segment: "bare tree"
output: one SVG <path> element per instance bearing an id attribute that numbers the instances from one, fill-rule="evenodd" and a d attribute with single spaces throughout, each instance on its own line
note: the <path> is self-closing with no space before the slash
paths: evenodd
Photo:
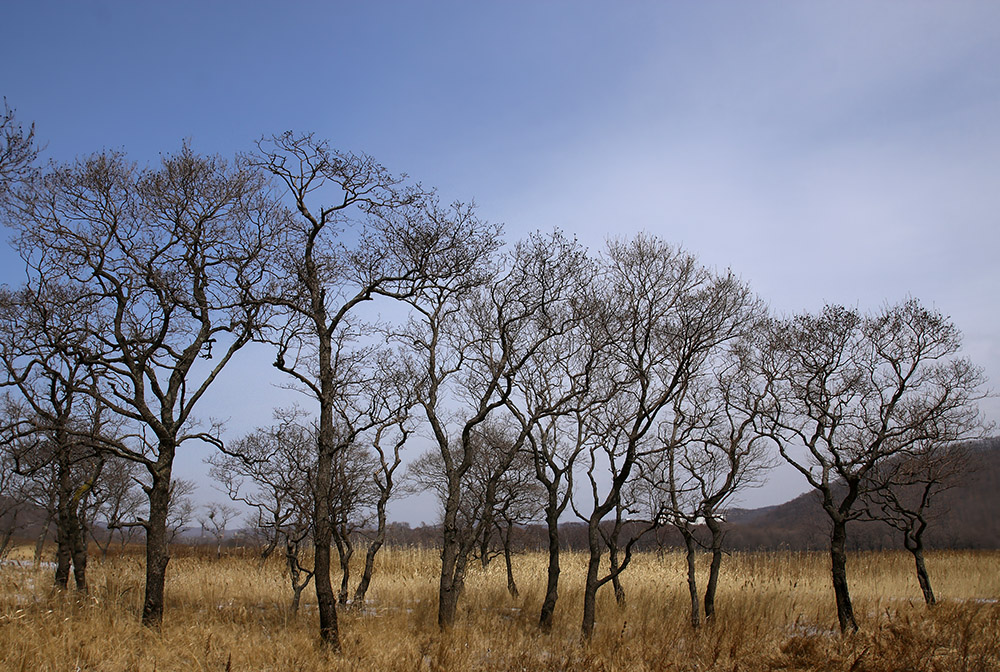
<path id="1" fill-rule="evenodd" d="M 91 538 L 101 551 L 102 559 L 106 558 L 116 534 L 122 547 L 134 539 L 137 527 L 128 524 L 138 520 L 145 499 L 139 485 L 139 464 L 110 454 L 104 457 L 104 463 L 100 478 L 89 492 L 85 504 L 87 525 Z"/>
<path id="2" fill-rule="evenodd" d="M 971 470 L 975 458 L 969 444 L 927 439 L 874 469 L 865 488 L 863 504 L 868 517 L 886 522 L 902 534 L 904 547 L 913 555 L 918 582 L 927 605 L 934 606 L 936 600 L 924 559 L 924 533 L 934 518 L 945 512 L 940 503 L 940 494 L 961 485 Z"/>
<path id="3" fill-rule="evenodd" d="M 86 592 L 87 537 L 86 518 L 81 513 L 88 495 L 95 485 L 103 468 L 102 437 L 109 414 L 106 408 L 88 392 L 97 384 L 95 373 L 81 354 L 81 348 L 91 336 L 86 297 L 58 283 L 11 291 L 0 288 L 0 385 L 11 389 L 17 396 L 8 398 L 8 418 L 16 419 L 11 432 L 17 469 L 40 484 L 45 482 L 54 491 L 57 550 L 56 586 L 65 590 L 72 566 L 77 590 Z"/>
<path id="4" fill-rule="evenodd" d="M 623 490 L 632 477 L 664 412 L 672 409 L 712 353 L 740 335 L 743 321 L 755 301 L 747 288 L 730 274 L 717 275 L 698 265 L 694 258 L 652 237 L 640 236 L 630 241 L 610 241 L 603 262 L 601 302 L 596 305 L 590 326 L 599 341 L 609 343 L 598 366 L 601 396 L 608 402 L 591 406 L 580 414 L 580 434 L 588 448 L 584 457 L 589 497 L 581 497 L 588 506 L 573 500 L 574 512 L 588 524 L 589 563 L 585 587 L 582 629 L 584 638 L 592 637 L 596 612 L 596 591 L 627 568 L 636 534 L 630 535 L 621 563 L 606 576 L 599 576 L 600 559 L 607 544 L 600 522 L 619 507 Z M 650 520 L 647 530 L 656 524 Z"/>
<path id="5" fill-rule="evenodd" d="M 440 455 L 444 483 L 443 545 L 438 620 L 440 628 L 452 626 L 471 554 L 485 529 L 492 527 L 491 515 L 501 477 L 523 446 L 533 425 L 550 409 L 534 409 L 532 417 L 514 418 L 514 379 L 558 329 L 537 326 L 564 312 L 561 305 L 571 300 L 568 293 L 579 247 L 556 233 L 548 236 L 536 235 L 521 243 L 505 259 L 496 258 L 497 240 L 490 234 L 471 246 L 460 263 L 468 272 L 430 288 L 411 301 L 415 314 L 401 339 L 404 345 L 412 347 L 413 371 L 420 383 L 418 395 Z M 484 490 L 471 493 L 466 487 L 471 470 L 477 465 L 489 465 Z M 493 453 L 487 461 L 478 456 L 483 450 Z"/>
<path id="6" fill-rule="evenodd" d="M 284 213 L 268 198 L 263 177 L 247 167 L 234 167 L 219 158 L 198 156 L 185 145 L 177 155 L 165 156 L 157 168 L 139 169 L 118 152 L 104 152 L 52 170 L 34 180 L 20 194 L 10 220 L 17 230 L 17 243 L 33 283 L 46 287 L 56 278 L 68 285 L 91 306 L 91 337 L 82 346 L 82 360 L 99 370 L 101 383 L 87 389 L 97 400 L 135 425 L 134 435 L 115 442 L 115 452 L 142 464 L 147 472 L 148 519 L 143 521 L 146 534 L 146 592 L 141 620 L 151 627 L 162 621 L 166 567 L 169 559 L 167 516 L 174 456 L 184 441 L 199 439 L 217 443 L 217 437 L 194 426 L 194 412 L 199 401 L 234 355 L 259 330 L 262 313 L 253 293 L 268 286 L 263 267 L 272 255 L 264 254 Z"/>
<path id="7" fill-rule="evenodd" d="M 977 402 L 984 379 L 982 371 L 959 356 L 960 332 L 947 318 L 912 299 L 868 315 L 838 306 L 826 306 L 818 315 L 804 314 L 774 324 L 770 346 L 761 355 L 762 370 L 769 381 L 768 432 L 784 459 L 801 473 L 821 497 L 822 507 L 832 522 L 830 546 L 833 584 L 841 632 L 858 630 L 850 597 L 846 569 L 847 523 L 863 514 L 861 503 L 877 469 L 891 459 L 931 441 L 958 440 L 976 431 L 980 424 Z"/>
<path id="8" fill-rule="evenodd" d="M 369 157 L 334 151 L 313 136 L 288 133 L 258 142 L 259 153 L 249 161 L 273 174 L 285 187 L 297 216 L 290 222 L 276 273 L 279 290 L 270 299 L 285 320 L 270 340 L 279 347 L 275 366 L 289 375 L 318 405 L 318 433 L 313 533 L 316 551 L 315 582 L 319 608 L 321 640 L 333 650 L 339 650 L 334 591 L 329 575 L 330 549 L 334 535 L 330 498 L 336 455 L 348 444 L 337 438 L 337 404 L 350 405 L 352 379 L 345 361 L 352 353 L 356 361 L 364 361 L 364 353 L 353 349 L 364 337 L 350 319 L 360 306 L 376 298 L 404 299 L 468 270 L 460 262 L 466 255 L 460 251 L 493 234 L 473 216 L 470 208 L 443 209 L 418 186 L 408 186 Z M 326 206 L 315 203 L 320 198 L 332 198 Z"/>
<path id="9" fill-rule="evenodd" d="M 10 190 L 28 177 L 38 153 L 38 148 L 35 142 L 35 128 L 33 123 L 26 129 L 17 121 L 15 111 L 9 107 L 6 98 L 3 99 L 3 111 L 0 115 L 0 206 L 4 203 Z"/>
<path id="10" fill-rule="evenodd" d="M 749 301 L 744 307 L 739 336 L 706 359 L 699 374 L 691 379 L 665 416 L 652 443 L 656 447 L 641 456 L 639 478 L 633 485 L 640 507 L 649 518 L 675 527 L 684 539 L 686 549 L 692 626 L 699 627 L 701 622 L 696 572 L 696 557 L 699 547 L 707 547 L 712 556 L 704 597 L 704 618 L 709 621 L 715 614 L 715 598 L 723 550 L 725 505 L 742 489 L 760 484 L 763 474 L 773 466 L 767 452 L 767 444 L 759 429 L 763 404 L 767 403 L 767 392 L 749 354 L 758 339 L 755 335 L 763 312 L 761 304 Z M 707 542 L 698 535 L 703 526 L 711 533 Z"/>
<path id="11" fill-rule="evenodd" d="M 275 425 L 259 428 L 224 447 L 222 451 L 208 458 L 211 476 L 220 483 L 231 499 L 256 510 L 255 525 L 266 540 L 260 554 L 261 567 L 276 546 L 283 543 L 292 591 L 291 612 L 297 613 L 302 593 L 312 578 L 313 570 L 302 565 L 301 548 L 308 538 L 313 521 L 316 430 L 300 409 L 275 410 Z"/>
<path id="12" fill-rule="evenodd" d="M 241 513 L 235 507 L 222 503 L 213 502 L 205 506 L 203 514 L 198 518 L 202 531 L 210 534 L 216 542 L 216 559 L 221 559 L 222 547 L 226 537 L 226 532 L 231 522 L 239 519 Z"/>

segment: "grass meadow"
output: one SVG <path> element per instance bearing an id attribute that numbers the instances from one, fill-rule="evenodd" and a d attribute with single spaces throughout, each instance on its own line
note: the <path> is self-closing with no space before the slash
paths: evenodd
<path id="1" fill-rule="evenodd" d="M 586 644 L 579 638 L 585 556 L 571 553 L 563 555 L 560 597 L 554 630 L 542 635 L 536 625 L 544 584 L 545 556 L 537 552 L 515 557 L 520 597 L 509 596 L 502 560 L 485 569 L 472 567 L 455 629 L 442 634 L 436 626 L 437 551 L 391 547 L 382 551 L 367 603 L 348 606 L 339 612 L 343 653 L 329 655 L 318 644 L 315 597 L 310 584 L 297 617 L 288 612 L 291 591 L 279 556 L 260 568 L 254 557 L 236 552 L 219 560 L 186 548 L 176 548 L 168 569 L 167 604 L 162 630 L 146 630 L 139 623 L 143 589 L 143 557 L 138 551 L 90 561 L 90 595 L 53 593 L 51 569 L 32 567 L 27 548 L 16 550 L 0 569 L 0 671 L 34 671 L 382 670 L 907 670 L 1000 670 L 1000 552 L 954 551 L 930 553 L 927 564 L 941 603 L 931 610 L 923 604 L 909 555 L 902 552 L 855 553 L 850 556 L 848 571 L 861 632 L 843 638 L 837 631 L 826 553 L 734 553 L 724 559 L 715 623 L 694 631 L 690 626 L 684 559 L 678 552 L 641 554 L 622 577 L 628 596 L 624 608 L 616 605 L 610 584 L 601 589 L 596 636 Z"/>

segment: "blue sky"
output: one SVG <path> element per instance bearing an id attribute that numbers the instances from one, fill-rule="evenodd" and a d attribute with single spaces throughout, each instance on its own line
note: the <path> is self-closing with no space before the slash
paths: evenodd
<path id="1" fill-rule="evenodd" d="M 196 150 L 233 156 L 261 136 L 290 129 L 314 132 L 342 149 L 370 153 L 388 167 L 439 189 L 443 199 L 476 200 L 484 218 L 505 223 L 510 238 L 557 225 L 597 249 L 606 236 L 649 231 L 688 248 L 710 266 L 734 269 L 779 313 L 814 310 L 831 301 L 868 309 L 914 296 L 950 315 L 965 334 L 966 352 L 1000 382 L 1000 263 L 1000 4 L 991 2 L 592 2 L 579 0 L 516 2 L 76 2 L 5 2 L 0 53 L 0 92 L 24 121 L 34 121 L 48 158 L 62 160 L 104 148 L 123 148 L 138 162 L 150 161 L 189 138 Z M 228 418 L 235 434 L 260 421 L 283 396 L 271 389 L 270 353 L 251 350 L 227 374 L 205 413 Z M 773 503 L 804 489 L 794 475 L 780 471 L 769 487 L 746 497 L 750 504 Z M 192 447 L 177 468 L 181 477 L 200 478 L 202 449 Z M 16 283 L 20 277 L 16 257 L 3 250 L 0 281 Z M 412 506 L 398 516 L 415 523 L 435 515 Z M 1000 403 L 992 399 L 983 406 L 991 420 L 1000 420 Z"/>

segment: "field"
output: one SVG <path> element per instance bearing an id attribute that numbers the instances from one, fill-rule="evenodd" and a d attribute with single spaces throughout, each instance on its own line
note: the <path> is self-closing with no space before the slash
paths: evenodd
<path id="1" fill-rule="evenodd" d="M 541 554 L 518 555 L 515 568 L 521 594 L 516 600 L 508 595 L 502 561 L 471 571 L 456 628 L 441 634 L 436 627 L 437 552 L 419 549 L 387 549 L 382 553 L 367 603 L 340 611 L 343 654 L 326 654 L 318 645 L 314 598 L 310 584 L 298 617 L 287 613 L 291 592 L 278 557 L 259 570 L 253 557 L 234 555 L 217 560 L 178 548 L 168 569 L 166 618 L 160 632 L 144 629 L 138 622 L 143 586 L 142 556 L 134 553 L 90 562 L 91 595 L 52 594 L 50 568 L 35 569 L 26 560 L 27 550 L 18 549 L 0 569 L 0 671 L 338 670 L 1000 670 L 1000 552 L 931 552 L 927 565 L 942 603 L 929 611 L 922 602 L 908 554 L 892 552 L 852 554 L 848 567 L 861 632 L 844 638 L 838 635 L 825 553 L 738 553 L 725 557 L 715 623 L 694 632 L 689 623 L 683 556 L 675 553 L 641 555 L 623 576 L 628 602 L 619 609 L 609 585 L 602 589 L 595 638 L 585 645 L 579 637 L 584 557 L 564 555 L 560 600 L 553 632 L 540 635 L 535 624 L 542 595 L 545 557 Z"/>

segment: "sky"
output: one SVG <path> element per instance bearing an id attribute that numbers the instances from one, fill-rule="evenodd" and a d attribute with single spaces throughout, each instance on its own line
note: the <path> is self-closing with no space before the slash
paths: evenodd
<path id="1" fill-rule="evenodd" d="M 574 0 L 319 2 L 142 2 L 14 0 L 0 9 L 5 28 L 0 45 L 0 92 L 23 122 L 34 122 L 47 159 L 62 161 L 104 149 L 122 149 L 142 164 L 189 141 L 196 151 L 230 156 L 251 149 L 254 139 L 288 130 L 311 131 L 343 150 L 368 153 L 389 168 L 437 189 L 444 200 L 476 201 L 481 218 L 504 223 L 509 240 L 558 226 L 596 251 L 607 237 L 649 232 L 682 246 L 711 268 L 734 270 L 781 316 L 838 303 L 867 311 L 914 296 L 952 318 L 964 334 L 964 351 L 1000 389 L 1000 263 L 1000 3 L 967 1 L 605 2 Z M 259 345 L 240 354 L 204 401 L 204 417 L 227 418 L 231 438 L 270 420 L 270 409 L 293 400 L 270 365 L 274 355 Z M 742 496 L 748 507 L 779 503 L 807 489 L 800 476 L 784 467 L 763 487 Z M 175 476 L 198 481 L 201 501 L 224 499 L 205 477 L 207 447 L 187 446 L 179 456 Z M 394 506 L 394 518 L 415 524 L 437 518 L 433 503 L 413 499 Z M 15 253 L 1 249 L 0 282 L 17 285 L 23 276 Z M 1000 422 L 1000 399 L 981 404 L 988 421 Z"/>

